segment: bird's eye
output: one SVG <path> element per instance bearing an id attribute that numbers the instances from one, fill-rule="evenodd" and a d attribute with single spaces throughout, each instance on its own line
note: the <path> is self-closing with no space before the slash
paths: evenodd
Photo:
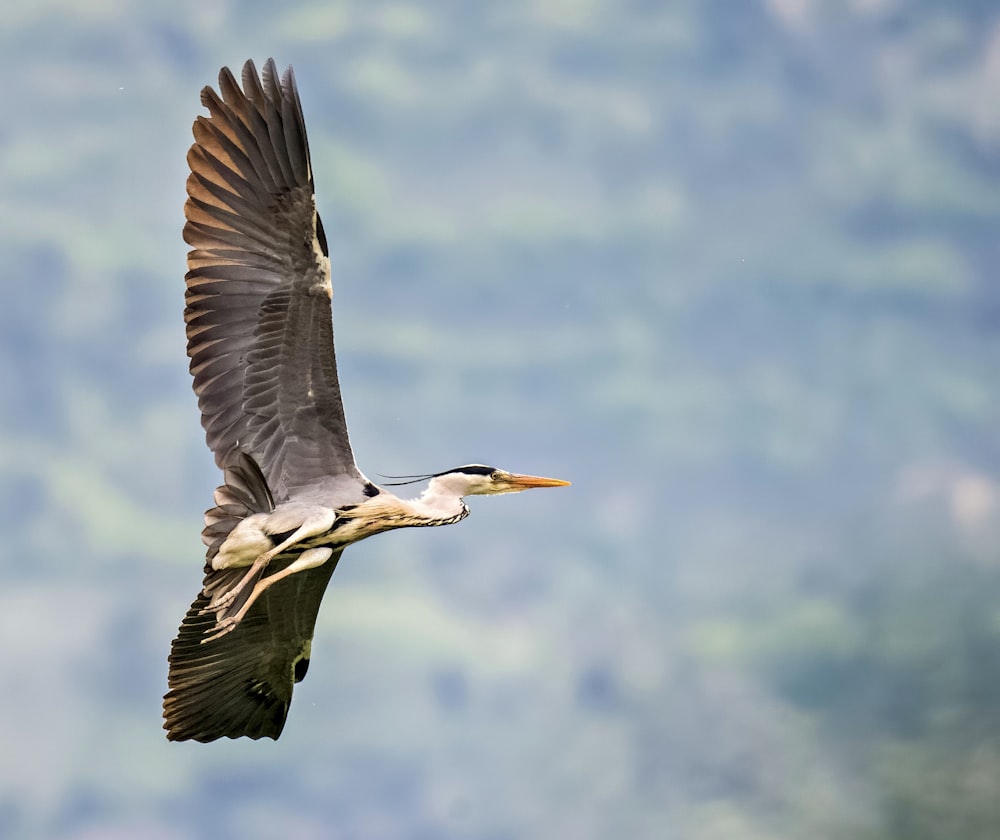
<path id="1" fill-rule="evenodd" d="M 498 481 L 501 479 L 502 475 L 500 471 L 495 471 L 491 473 L 490 477 L 492 481 Z"/>

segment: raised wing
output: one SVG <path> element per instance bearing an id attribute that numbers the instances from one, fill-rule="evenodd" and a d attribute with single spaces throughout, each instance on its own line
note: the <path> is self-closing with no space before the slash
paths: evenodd
<path id="1" fill-rule="evenodd" d="M 322 566 L 295 574 L 264 593 L 233 632 L 208 642 L 203 641 L 217 627 L 214 612 L 203 613 L 211 597 L 203 590 L 187 614 L 171 647 L 168 692 L 164 699 L 164 725 L 169 740 L 211 741 L 223 737 L 278 738 L 285 724 L 294 685 L 305 676 L 311 653 L 311 642 L 322 597 L 340 556 L 340 550 Z"/>
<path id="2" fill-rule="evenodd" d="M 363 482 L 351 452 L 336 371 L 331 309 L 332 290 L 327 245 L 314 200 L 313 180 L 301 103 L 290 66 L 280 79 L 273 60 L 267 62 L 260 77 L 251 61 L 244 64 L 241 90 L 228 67 L 219 72 L 219 94 L 207 86 L 200 96 L 210 115 L 197 117 L 193 127 L 195 142 L 190 150 L 184 237 L 189 246 L 185 317 L 192 374 L 208 443 L 220 468 L 237 445 L 258 463 L 277 502 L 287 499 L 294 489 L 325 481 Z"/>

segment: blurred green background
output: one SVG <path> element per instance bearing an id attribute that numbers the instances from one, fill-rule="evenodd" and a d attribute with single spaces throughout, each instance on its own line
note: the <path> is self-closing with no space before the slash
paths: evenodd
<path id="1" fill-rule="evenodd" d="M 688 840 L 994 840 L 1000 832 L 1000 10 L 994 2 L 631 0 L 180 2 L 12 0 L 0 12 L 3 119 L 0 123 L 0 534 L 0 835 L 4 838 L 644 838 Z M 159 724 L 169 642 L 201 581 L 200 526 L 219 475 L 204 444 L 186 368 L 182 317 L 184 161 L 201 86 L 215 82 L 219 66 L 270 57 L 296 68 L 335 274 L 335 323 L 346 408 L 359 465 L 370 475 L 427 472 L 473 461 L 573 480 L 572 489 L 478 501 L 461 527 L 391 533 L 347 551 L 320 615 L 312 665 L 280 742 L 166 743 Z"/>

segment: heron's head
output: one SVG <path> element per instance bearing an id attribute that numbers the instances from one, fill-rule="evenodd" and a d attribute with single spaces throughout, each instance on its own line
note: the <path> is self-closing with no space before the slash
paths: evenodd
<path id="1" fill-rule="evenodd" d="M 474 464 L 459 467 L 429 476 L 413 477 L 409 480 L 429 477 L 428 495 L 444 495 L 462 497 L 474 495 L 494 495 L 519 492 L 533 488 L 569 486 L 570 482 L 558 479 L 512 473 L 495 467 Z"/>
<path id="2" fill-rule="evenodd" d="M 439 475 L 437 478 L 445 479 L 450 486 L 463 489 L 460 495 L 493 495 L 519 492 L 533 488 L 568 486 L 570 482 L 563 480 L 508 472 L 498 468 L 482 465 L 466 465 Z"/>

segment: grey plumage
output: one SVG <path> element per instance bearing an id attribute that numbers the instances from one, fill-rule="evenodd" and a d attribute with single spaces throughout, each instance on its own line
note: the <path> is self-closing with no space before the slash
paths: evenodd
<path id="1" fill-rule="evenodd" d="M 299 488 L 313 486 L 331 507 L 363 501 L 366 482 L 355 465 L 346 430 L 335 361 L 327 247 L 315 207 L 307 141 L 298 93 L 291 67 L 280 80 L 273 61 L 267 61 L 259 78 L 252 61 L 243 66 L 243 92 L 227 68 L 220 71 L 219 94 L 206 86 L 201 97 L 210 114 L 194 121 L 184 239 L 190 246 L 185 313 L 191 369 L 208 443 L 227 478 L 216 494 L 217 505 L 207 513 L 203 538 L 208 548 L 203 589 L 186 616 L 170 653 L 169 691 L 164 700 L 165 727 L 170 739 L 279 736 L 291 698 L 295 662 L 311 641 L 319 605 L 340 553 L 321 567 L 296 574 L 261 596 L 233 632 L 204 643 L 218 619 L 207 607 L 214 593 L 229 587 L 246 572 L 241 568 L 214 570 L 210 562 L 234 526 L 249 514 L 271 511 Z M 278 558 L 271 571 L 287 566 L 290 559 Z M 237 599 L 225 612 L 232 615 L 244 602 Z"/>
<path id="2" fill-rule="evenodd" d="M 259 76 L 251 61 L 242 68 L 242 91 L 228 68 L 220 71 L 219 93 L 205 87 L 201 100 L 210 113 L 194 121 L 184 236 L 189 246 L 185 316 L 191 370 L 206 438 L 225 477 L 205 518 L 206 561 L 202 589 L 182 622 L 169 656 L 168 691 L 164 698 L 164 724 L 168 739 L 210 741 L 222 737 L 277 738 L 283 729 L 295 683 L 305 677 L 320 602 L 345 546 L 390 528 L 451 524 L 467 516 L 464 495 L 516 492 L 532 487 L 561 486 L 569 482 L 514 474 L 477 464 L 427 476 L 430 484 L 419 499 L 404 501 L 370 483 L 356 466 L 348 437 L 336 368 L 331 311 L 332 288 L 327 243 L 316 208 L 305 125 L 291 67 L 281 77 L 270 59 Z"/>
<path id="3" fill-rule="evenodd" d="M 209 87 L 202 91 L 202 101 L 211 114 L 194 122 L 195 143 L 187 156 L 190 169 L 184 238 L 190 246 L 185 313 L 191 369 L 209 445 L 219 467 L 237 444 L 256 461 L 279 502 L 295 488 L 336 477 L 363 483 L 350 449 L 337 377 L 330 304 L 330 270 L 325 238 L 320 238 L 306 135 L 299 99 L 291 67 L 279 81 L 274 61 L 267 61 L 259 78 L 251 61 L 243 67 L 243 93 L 227 68 L 220 72 L 221 97 Z"/>

